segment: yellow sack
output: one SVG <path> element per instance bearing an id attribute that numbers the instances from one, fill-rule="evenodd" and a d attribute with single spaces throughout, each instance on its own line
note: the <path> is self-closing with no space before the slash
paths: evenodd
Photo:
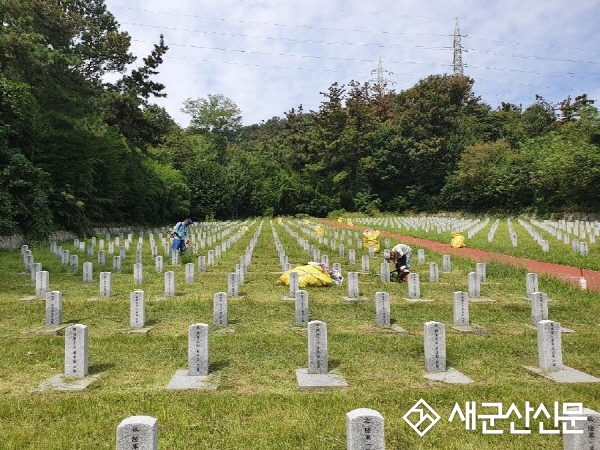
<path id="1" fill-rule="evenodd" d="M 369 245 L 373 245 L 374 251 L 377 252 L 380 250 L 380 245 L 378 239 L 380 232 L 376 230 L 365 230 L 363 233 L 363 244 L 364 248 L 368 250 Z"/>
<path id="2" fill-rule="evenodd" d="M 347 220 L 346 218 L 346 224 L 349 225 L 353 226 L 353 222 L 352 219 L 348 218 Z"/>
<path id="3" fill-rule="evenodd" d="M 321 267 L 317 265 L 304 265 L 289 270 L 283 273 L 279 278 L 277 284 L 281 284 L 289 286 L 289 277 L 291 272 L 297 272 L 299 275 L 299 287 L 303 288 L 308 286 L 321 287 L 333 286 L 334 282 L 330 275 Z"/>
<path id="4" fill-rule="evenodd" d="M 452 248 L 460 248 L 465 247 L 465 237 L 461 234 L 457 232 L 451 234 L 451 242 L 450 244 Z"/>
<path id="5" fill-rule="evenodd" d="M 338 223 L 343 223 L 344 219 L 341 217 L 338 218 Z"/>
<path id="6" fill-rule="evenodd" d="M 324 229 L 323 225 L 317 225 L 316 227 L 315 225 L 314 232 L 319 236 L 324 236 Z"/>

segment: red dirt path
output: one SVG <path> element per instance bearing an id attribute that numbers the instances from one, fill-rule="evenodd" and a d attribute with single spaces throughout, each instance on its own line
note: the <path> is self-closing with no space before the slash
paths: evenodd
<path id="1" fill-rule="evenodd" d="M 415 244 L 422 248 L 426 248 L 437 253 L 460 256 L 470 258 L 478 262 L 482 262 L 494 260 L 522 267 L 531 272 L 539 274 L 547 274 L 557 278 L 565 280 L 574 285 L 579 286 L 579 280 L 582 273 L 587 283 L 587 290 L 600 291 L 600 272 L 596 271 L 569 266 L 538 261 L 506 255 L 500 253 L 490 252 L 466 247 L 456 249 L 451 247 L 449 243 L 441 243 L 424 239 L 401 235 L 385 231 L 381 231 L 379 236 L 388 237 L 396 241 L 414 245 Z M 319 219 L 319 221 L 332 226 L 351 229 L 363 229 L 364 227 L 353 226 L 323 219 Z"/>

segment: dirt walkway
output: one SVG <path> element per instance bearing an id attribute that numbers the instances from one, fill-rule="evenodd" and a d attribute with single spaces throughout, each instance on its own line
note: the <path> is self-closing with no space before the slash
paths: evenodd
<path id="1" fill-rule="evenodd" d="M 451 247 L 449 243 L 441 243 L 424 239 L 401 235 L 385 231 L 381 231 L 380 236 L 390 238 L 397 242 L 401 242 L 427 249 L 442 254 L 453 255 L 470 258 L 478 262 L 482 262 L 494 260 L 522 267 L 528 271 L 539 274 L 547 274 L 565 280 L 577 286 L 582 273 L 587 283 L 587 289 L 600 292 L 600 272 L 596 271 L 569 266 L 538 261 L 510 256 L 499 253 L 490 252 L 466 247 L 457 249 Z M 320 219 L 320 222 L 337 227 L 352 229 L 363 229 L 364 227 L 353 226 L 342 223 Z"/>

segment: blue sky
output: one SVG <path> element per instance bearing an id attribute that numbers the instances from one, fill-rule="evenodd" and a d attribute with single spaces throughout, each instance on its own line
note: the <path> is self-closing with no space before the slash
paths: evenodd
<path id="1" fill-rule="evenodd" d="M 162 33 L 169 48 L 156 80 L 166 85 L 167 98 L 155 100 L 182 126 L 188 126 L 190 117 L 181 111 L 185 99 L 207 98 L 208 94 L 221 94 L 233 100 L 241 110 L 244 124 L 249 125 L 268 120 L 302 104 L 305 111 L 318 110 L 324 93 L 335 82 L 346 84 L 352 80 L 363 82 L 375 79 L 379 61 L 390 88 L 398 92 L 410 88 L 427 75 L 453 73 L 453 38 L 456 20 L 460 28 L 464 73 L 475 80 L 474 93 L 495 109 L 502 101 L 530 106 L 538 93 L 552 103 L 585 93 L 600 104 L 600 3 L 595 0 L 568 2 L 564 0 L 478 0 L 373 0 L 369 2 L 354 0 L 288 0 L 274 1 L 230 0 L 208 1 L 186 0 L 105 0 L 108 9 L 132 39 L 132 51 L 141 65 Z"/>

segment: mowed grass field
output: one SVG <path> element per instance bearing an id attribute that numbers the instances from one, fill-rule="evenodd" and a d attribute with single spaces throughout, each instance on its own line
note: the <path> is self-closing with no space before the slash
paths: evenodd
<path id="1" fill-rule="evenodd" d="M 76 274 L 45 246 L 31 249 L 34 257 L 50 275 L 50 289 L 63 293 L 63 324 L 83 324 L 89 327 L 89 373 L 99 378 L 82 391 L 35 391 L 44 381 L 64 371 L 64 336 L 44 334 L 45 301 L 22 301 L 36 292 L 19 251 L 0 251 L 0 449 L 114 449 L 118 424 L 131 415 L 147 415 L 158 419 L 160 449 L 346 449 L 346 413 L 360 407 L 378 410 L 385 419 L 385 440 L 387 449 L 563 449 L 562 434 L 540 434 L 541 421 L 546 429 L 561 430 L 554 423 L 554 405 L 573 401 L 600 412 L 600 383 L 559 384 L 527 371 L 523 366 L 538 366 L 536 330 L 531 328 L 531 308 L 525 296 L 525 271 L 490 261 L 480 293 L 494 303 L 470 303 L 470 321 L 491 331 L 488 335 L 463 334 L 453 330 L 453 292 L 467 290 L 467 273 L 475 271 L 475 261 L 453 257 L 451 273 L 440 272 L 439 283 L 429 283 L 429 263 L 436 262 L 442 267 L 442 255 L 426 251 L 426 263 L 418 265 L 415 254 L 412 271 L 420 274 L 421 296 L 433 302 L 409 303 L 406 284 L 383 283 L 379 274 L 380 253 L 370 260 L 370 273 L 359 273 L 360 294 L 366 301 L 346 302 L 347 284 L 325 288 L 308 287 L 309 319 L 325 321 L 328 329 L 329 367 L 345 378 L 348 388 L 312 391 L 299 389 L 295 369 L 308 367 L 307 331 L 295 324 L 294 302 L 283 300 L 290 288 L 276 283 L 282 271 L 274 239 L 278 239 L 293 266 L 302 265 L 313 259 L 300 243 L 305 240 L 342 267 L 342 274 L 361 271 L 361 257 L 368 253 L 349 242 L 358 240 L 353 232 L 326 226 L 326 243 L 307 233 L 313 226 L 294 220 L 257 219 L 242 223 L 200 224 L 192 230 L 198 236 L 231 227 L 240 236 L 205 273 L 196 273 L 194 283 L 185 284 L 184 262 L 197 262 L 197 256 L 188 255 L 175 267 L 165 260 L 165 270 L 175 270 L 177 295 L 164 300 L 164 274 L 156 273 L 146 230 L 143 245 L 144 282 L 136 285 L 132 279 L 137 231 L 120 273 L 112 274 L 112 297 L 99 299 L 99 271 L 111 271 L 109 254 L 105 268 L 97 267 L 97 258 L 78 253 L 70 241 L 61 245 L 80 256 L 79 270 Z M 600 295 L 541 275 L 538 288 L 549 297 L 549 318 L 576 332 L 562 335 L 564 365 L 600 378 Z M 210 374 L 218 374 L 220 381 L 217 391 L 165 389 L 176 371 L 187 368 L 188 327 L 196 322 L 209 324 Z M 447 363 L 473 380 L 472 384 L 456 385 L 425 379 L 423 324 L 429 320 L 446 324 Z M 523 416 L 496 420 L 494 427 L 503 434 L 484 434 L 479 418 L 473 431 L 457 418 L 448 420 L 456 406 L 473 401 L 483 414 L 492 412 L 481 405 L 486 402 L 503 403 L 505 412 L 512 403 Z M 213 325 L 213 294 L 228 291 L 227 278 L 247 251 L 253 236 L 256 240 L 238 297 L 229 299 L 229 326 L 222 328 Z M 421 438 L 402 417 L 422 398 L 442 418 Z M 133 334 L 129 325 L 130 293 L 137 288 L 145 291 L 147 334 Z M 375 324 L 375 292 L 389 292 L 392 322 L 409 331 L 405 335 Z M 527 403 L 536 409 L 544 403 L 553 417 L 530 419 L 529 434 L 511 434 L 510 427 L 526 430 L 525 408 Z M 94 262 L 94 283 L 84 285 L 80 266 L 86 261 Z M 331 240 L 345 243 L 345 257 L 332 248 Z M 347 256 L 349 248 L 356 248 L 356 264 L 350 264 Z M 223 242 L 217 238 L 210 249 Z M 207 255 L 208 245 L 199 254 Z"/>

